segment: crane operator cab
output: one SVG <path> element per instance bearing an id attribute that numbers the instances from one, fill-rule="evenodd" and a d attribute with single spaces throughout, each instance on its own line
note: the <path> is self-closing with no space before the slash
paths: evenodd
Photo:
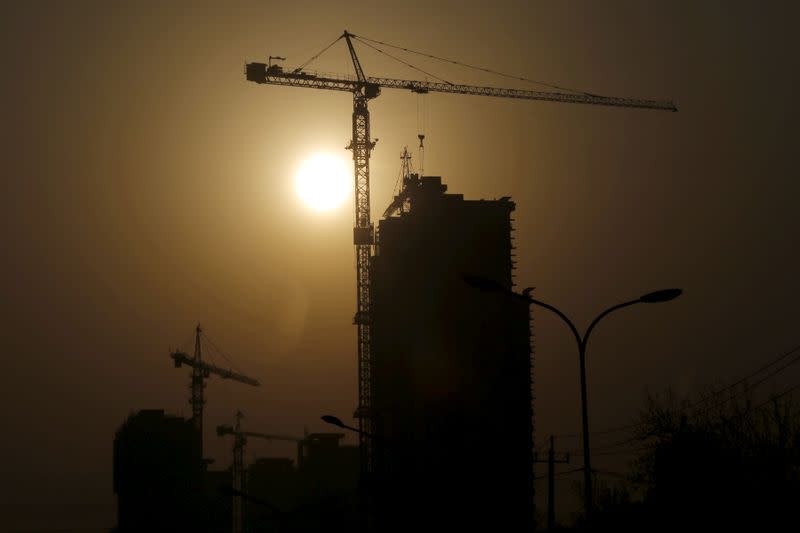
<path id="1" fill-rule="evenodd" d="M 379 84 L 367 82 L 364 86 L 364 93 L 366 98 L 370 99 L 375 98 L 380 95 L 381 89 Z"/>

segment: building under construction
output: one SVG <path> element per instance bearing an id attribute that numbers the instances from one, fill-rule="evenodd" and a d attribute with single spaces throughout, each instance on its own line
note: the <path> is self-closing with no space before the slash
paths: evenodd
<path id="1" fill-rule="evenodd" d="M 495 280 L 511 289 L 513 276 L 512 213 L 516 205 L 507 197 L 489 201 L 470 201 L 457 194 L 447 194 L 440 177 L 419 177 L 406 171 L 402 189 L 379 223 L 371 266 L 373 382 L 375 509 L 377 530 L 401 530 L 415 524 L 458 530 L 481 530 L 511 524 L 523 531 L 533 525 L 533 474 L 532 359 L 529 309 L 525 302 L 472 288 L 461 279 L 464 272 Z"/>

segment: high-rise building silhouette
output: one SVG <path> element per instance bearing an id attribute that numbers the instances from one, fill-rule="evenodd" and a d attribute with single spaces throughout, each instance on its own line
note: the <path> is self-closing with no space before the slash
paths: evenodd
<path id="1" fill-rule="evenodd" d="M 526 302 L 474 289 L 463 281 L 462 274 L 480 275 L 512 288 L 513 277 L 512 213 L 516 206 L 507 196 L 498 200 L 464 200 L 463 195 L 447 194 L 440 177 L 405 176 L 402 190 L 379 223 L 371 272 L 372 286 L 371 319 L 373 364 L 372 373 L 375 452 L 375 513 L 378 530 L 402 530 L 414 525 L 452 530 L 494 530 L 509 524 L 522 531 L 533 526 L 532 360 L 529 312 Z"/>

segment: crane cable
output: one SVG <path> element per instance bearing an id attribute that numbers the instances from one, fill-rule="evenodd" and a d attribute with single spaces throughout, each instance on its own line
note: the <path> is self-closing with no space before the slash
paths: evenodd
<path id="1" fill-rule="evenodd" d="M 433 59 L 484 72 L 516 80 L 535 84 L 562 91 L 566 91 L 593 97 L 600 96 L 582 90 L 569 88 L 524 77 L 512 75 L 504 73 L 483 67 L 480 67 L 464 63 L 459 61 L 441 57 L 388 43 L 371 39 L 361 36 L 350 35 L 357 38 L 362 42 L 367 41 L 386 46 Z"/>
<path id="2" fill-rule="evenodd" d="M 398 58 L 379 48 L 370 44 L 363 39 L 351 34 L 351 36 L 366 46 L 370 47 L 378 52 L 387 56 L 405 65 L 426 75 L 443 82 L 449 85 L 454 85 L 453 83 L 443 78 L 439 77 L 413 65 L 403 60 Z"/>
<path id="3" fill-rule="evenodd" d="M 419 171 L 420 177 L 424 172 L 424 158 L 425 152 L 424 141 L 426 137 L 426 131 L 429 117 L 428 113 L 429 109 L 427 97 L 427 94 L 423 93 L 417 93 L 417 126 L 419 143 L 418 152 Z"/>
<path id="4" fill-rule="evenodd" d="M 301 71 L 305 67 L 309 64 L 316 59 L 330 48 L 344 36 L 340 35 L 339 37 L 325 47 L 319 52 L 298 67 L 293 70 L 293 73 L 297 73 Z"/>
<path id="5" fill-rule="evenodd" d="M 209 338 L 205 332 L 202 332 L 201 335 L 214 349 L 217 353 L 223 357 L 230 365 L 231 369 L 239 373 L 243 373 L 235 364 L 232 359 L 222 350 Z M 211 352 L 209 350 L 209 355 Z M 212 359 L 213 362 L 213 356 Z"/>

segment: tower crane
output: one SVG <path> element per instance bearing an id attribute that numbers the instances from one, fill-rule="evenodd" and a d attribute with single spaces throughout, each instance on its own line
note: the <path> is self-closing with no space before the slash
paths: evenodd
<path id="1" fill-rule="evenodd" d="M 370 313 L 370 264 L 374 233 L 370 217 L 369 160 L 377 140 L 371 138 L 368 102 L 380 95 L 381 89 L 401 89 L 420 94 L 432 92 L 581 104 L 648 109 L 666 111 L 677 111 L 675 104 L 670 101 L 612 97 L 576 92 L 553 92 L 455 84 L 444 80 L 437 82 L 366 76 L 353 46 L 353 39 L 385 53 L 366 42 L 370 40 L 345 31 L 342 35 L 316 56 L 312 60 L 341 39 L 345 39 L 356 77 L 341 75 L 319 75 L 303 71 L 303 66 L 287 72 L 281 65 L 272 63 L 273 56 L 268 63 L 252 62 L 245 65 L 246 79 L 255 83 L 348 92 L 353 95 L 352 138 L 347 148 L 353 152 L 355 183 L 355 215 L 354 242 L 356 250 L 356 263 L 357 305 L 354 321 L 358 328 L 358 405 L 355 415 L 359 420 L 362 473 L 372 472 L 373 442 L 364 435 L 372 433 L 372 367 Z"/>
<path id="2" fill-rule="evenodd" d="M 244 416 L 241 411 L 237 411 L 235 425 L 219 425 L 216 429 L 218 436 L 233 435 L 234 439 L 233 450 L 232 480 L 233 490 L 233 533 L 243 533 L 243 502 L 242 498 L 245 469 L 244 464 L 244 451 L 246 443 L 248 437 L 272 440 L 293 441 L 298 443 L 298 454 L 300 454 L 299 447 L 304 440 L 299 438 L 248 431 L 243 431 L 241 427 L 241 420 Z"/>
<path id="3" fill-rule="evenodd" d="M 189 357 L 184 351 L 174 351 L 170 355 L 174 362 L 175 368 L 180 368 L 184 363 L 192 368 L 192 372 L 190 384 L 190 403 L 192 407 L 192 420 L 196 428 L 200 443 L 200 452 L 202 458 L 203 442 L 203 410 L 205 402 L 204 393 L 205 381 L 212 373 L 224 379 L 228 379 L 253 386 L 260 386 L 259 382 L 251 377 L 202 361 L 201 337 L 202 329 L 198 323 L 195 330 L 195 338 L 194 357 Z"/>

